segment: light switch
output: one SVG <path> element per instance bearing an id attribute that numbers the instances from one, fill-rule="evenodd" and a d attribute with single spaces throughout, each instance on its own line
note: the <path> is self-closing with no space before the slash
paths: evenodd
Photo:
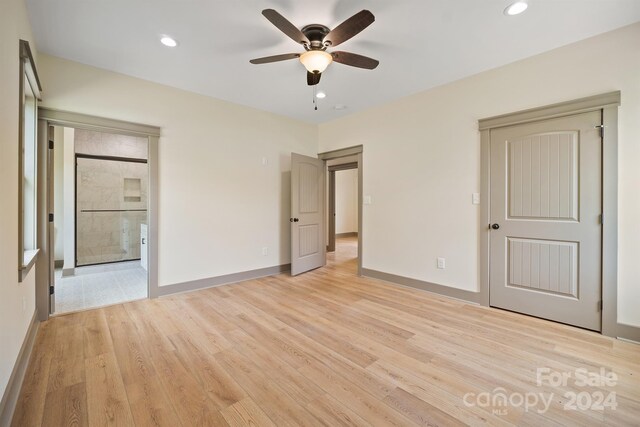
<path id="1" fill-rule="evenodd" d="M 369 195 L 365 195 L 363 198 L 363 203 L 366 205 L 371 205 L 372 203 L 372 197 Z"/>
<path id="2" fill-rule="evenodd" d="M 473 193 L 472 196 L 472 204 L 476 205 L 480 204 L 480 193 Z"/>
<path id="3" fill-rule="evenodd" d="M 263 166 L 267 166 L 268 165 L 268 161 L 267 157 L 262 157 L 261 162 L 261 163 Z"/>
<path id="4" fill-rule="evenodd" d="M 437 268 L 440 269 L 445 269 L 446 264 L 445 263 L 445 258 L 438 257 L 437 260 Z"/>

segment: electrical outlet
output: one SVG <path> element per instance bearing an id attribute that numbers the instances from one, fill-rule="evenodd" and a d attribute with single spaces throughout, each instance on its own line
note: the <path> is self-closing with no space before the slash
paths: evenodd
<path id="1" fill-rule="evenodd" d="M 368 195 L 365 195 L 363 198 L 363 204 L 367 205 L 371 205 L 372 203 L 372 196 Z"/>
<path id="2" fill-rule="evenodd" d="M 481 204 L 480 203 L 480 193 L 473 193 L 472 196 L 472 204 L 477 205 Z"/>
<path id="3" fill-rule="evenodd" d="M 445 269 L 446 265 L 445 260 L 445 258 L 438 257 L 437 260 L 437 268 L 440 269 Z"/>
<path id="4" fill-rule="evenodd" d="M 268 158 L 266 157 L 262 157 L 261 162 L 261 163 L 263 166 L 267 166 L 268 164 Z"/>
<path id="5" fill-rule="evenodd" d="M 262 250 L 262 254 L 263 256 L 267 256 L 268 254 L 268 247 L 263 247 Z"/>

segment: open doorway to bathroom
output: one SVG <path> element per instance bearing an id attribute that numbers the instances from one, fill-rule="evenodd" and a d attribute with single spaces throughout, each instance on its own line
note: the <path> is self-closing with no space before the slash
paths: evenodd
<path id="1" fill-rule="evenodd" d="M 148 138 L 58 126 L 54 127 L 54 226 L 55 302 L 52 315 L 92 308 L 145 298 L 148 294 L 147 265 L 148 149 Z"/>

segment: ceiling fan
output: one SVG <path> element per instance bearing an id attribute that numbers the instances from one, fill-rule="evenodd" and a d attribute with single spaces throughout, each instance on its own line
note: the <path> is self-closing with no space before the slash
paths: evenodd
<path id="1" fill-rule="evenodd" d="M 362 10 L 349 18 L 332 30 L 323 25 L 317 24 L 307 25 L 300 30 L 275 10 L 271 9 L 266 9 L 261 12 L 269 21 L 289 37 L 304 47 L 305 52 L 284 54 L 259 58 L 250 60 L 251 64 L 262 64 L 287 60 L 298 58 L 307 70 L 307 85 L 314 86 L 320 82 L 321 75 L 332 61 L 364 69 L 375 69 L 380 61 L 361 55 L 342 51 L 326 52 L 327 48 L 335 47 L 355 36 L 375 21 L 374 15 L 369 10 Z"/>

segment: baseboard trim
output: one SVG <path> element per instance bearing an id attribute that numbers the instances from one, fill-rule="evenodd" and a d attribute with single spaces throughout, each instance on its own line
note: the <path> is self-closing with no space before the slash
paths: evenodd
<path id="1" fill-rule="evenodd" d="M 628 341 L 632 341 L 636 343 L 640 343 L 640 327 L 630 325 L 618 322 L 617 327 L 617 337 Z"/>
<path id="2" fill-rule="evenodd" d="M 289 271 L 291 267 L 289 264 L 275 266 L 225 275 L 196 280 L 170 285 L 158 287 L 157 294 L 152 297 L 159 297 L 179 293 L 189 292 L 198 290 L 241 282 L 274 275 Z"/>
<path id="3" fill-rule="evenodd" d="M 37 334 L 39 323 L 37 316 L 37 311 L 34 311 L 33 316 L 13 369 L 3 396 L 0 402 L 0 426 L 10 426 L 20 393 Z"/>
<path id="4" fill-rule="evenodd" d="M 381 280 L 395 284 L 409 287 L 452 298 L 475 304 L 480 304 L 480 293 L 458 289 L 429 282 L 388 273 L 382 272 L 375 270 L 363 268 L 362 275 L 367 277 Z"/>
<path id="5" fill-rule="evenodd" d="M 358 232 L 346 232 L 344 233 L 336 233 L 336 238 L 355 237 L 359 236 L 358 235 Z"/>

